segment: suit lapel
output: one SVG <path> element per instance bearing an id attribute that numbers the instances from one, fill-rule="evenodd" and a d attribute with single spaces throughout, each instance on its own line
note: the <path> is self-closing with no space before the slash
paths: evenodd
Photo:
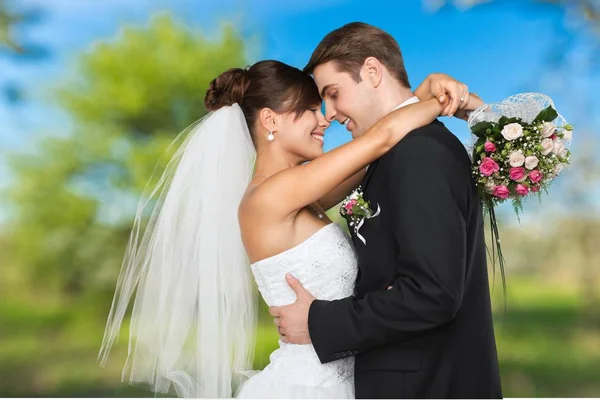
<path id="1" fill-rule="evenodd" d="M 361 183 L 363 194 L 366 190 L 366 188 L 371 178 L 374 171 L 377 167 L 379 160 L 377 160 L 370 164 L 370 165 Z"/>

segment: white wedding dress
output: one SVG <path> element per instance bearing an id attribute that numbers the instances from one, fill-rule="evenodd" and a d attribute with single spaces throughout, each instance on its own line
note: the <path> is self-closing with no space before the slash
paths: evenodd
<path id="1" fill-rule="evenodd" d="M 252 264 L 251 268 L 263 299 L 270 306 L 283 306 L 295 302 L 296 296 L 285 280 L 286 273 L 293 274 L 314 297 L 325 300 L 341 299 L 352 295 L 357 275 L 357 261 L 353 246 L 349 237 L 336 223 L 331 223 L 318 231 L 305 241 L 286 251 Z M 241 398 L 354 398 L 354 359 L 350 357 L 323 364 L 319 360 L 312 345 L 300 345 L 286 344 L 279 340 L 279 348 L 270 355 L 270 362 L 265 369 L 252 376 L 239 390 L 236 397 Z"/>

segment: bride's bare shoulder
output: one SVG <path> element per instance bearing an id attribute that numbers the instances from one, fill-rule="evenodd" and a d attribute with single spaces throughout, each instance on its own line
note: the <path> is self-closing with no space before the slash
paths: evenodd
<path id="1" fill-rule="evenodd" d="M 256 221 L 265 218 L 265 213 L 269 208 L 268 202 L 267 202 L 262 190 L 261 185 L 250 185 L 243 196 L 238 209 L 238 218 L 241 226 L 243 227 L 248 224 L 255 225 Z"/>

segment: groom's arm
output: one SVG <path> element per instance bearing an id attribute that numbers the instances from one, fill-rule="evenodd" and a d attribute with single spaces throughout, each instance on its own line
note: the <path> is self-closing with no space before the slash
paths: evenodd
<path id="1" fill-rule="evenodd" d="M 426 128 L 428 132 L 416 132 L 408 136 L 394 148 L 392 165 L 388 172 L 393 208 L 388 211 L 394 227 L 394 239 L 400 252 L 396 262 L 397 277 L 391 289 L 368 293 L 363 299 L 357 299 L 352 297 L 336 301 L 313 301 L 309 313 L 309 331 L 312 342 L 321 361 L 326 362 L 404 340 L 447 323 L 453 319 L 460 307 L 463 294 L 466 264 L 466 225 L 465 218 L 469 181 L 465 176 L 467 165 L 460 165 L 447 147 L 428 135 L 437 135 L 440 128 L 433 126 Z"/>

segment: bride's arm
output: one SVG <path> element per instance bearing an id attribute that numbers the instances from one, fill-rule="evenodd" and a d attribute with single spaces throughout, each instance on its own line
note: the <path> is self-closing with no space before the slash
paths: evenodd
<path id="1" fill-rule="evenodd" d="M 351 192 L 359 186 L 366 172 L 366 167 L 355 174 L 349 178 L 344 181 L 339 185 L 320 199 L 319 202 L 320 206 L 325 210 L 328 210 L 335 206 L 345 199 Z"/>
<path id="2" fill-rule="evenodd" d="M 408 132 L 432 122 L 440 113 L 444 107 L 437 99 L 433 99 L 404 107 L 389 114 L 378 122 L 362 136 L 319 157 L 309 163 L 281 171 L 264 181 L 252 195 L 256 201 L 268 206 L 273 215 L 289 216 L 306 206 L 319 200 L 343 182 L 365 168 L 369 164 L 383 155 L 401 140 Z"/>

